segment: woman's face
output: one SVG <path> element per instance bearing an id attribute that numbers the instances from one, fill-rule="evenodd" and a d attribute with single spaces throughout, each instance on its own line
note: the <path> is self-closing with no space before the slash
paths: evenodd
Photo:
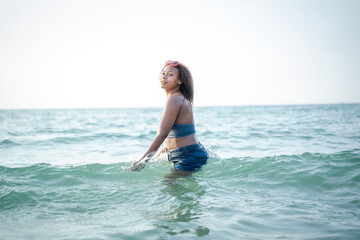
<path id="1" fill-rule="evenodd" d="M 164 89 L 173 89 L 177 87 L 181 82 L 179 78 L 179 72 L 177 68 L 170 66 L 172 65 L 167 65 L 163 70 L 161 74 L 160 80 L 161 86 Z"/>

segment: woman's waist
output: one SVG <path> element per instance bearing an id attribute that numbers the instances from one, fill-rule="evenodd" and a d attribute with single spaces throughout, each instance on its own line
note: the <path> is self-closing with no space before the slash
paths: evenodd
<path id="1" fill-rule="evenodd" d="M 190 145 L 197 144 L 198 142 L 195 134 L 194 134 L 186 136 L 175 138 L 167 138 L 165 144 L 166 142 L 166 147 L 169 151 L 183 147 L 189 146 Z"/>
<path id="2" fill-rule="evenodd" d="M 196 151 L 201 150 L 205 151 L 205 149 L 201 143 L 199 142 L 197 142 L 197 143 L 189 145 L 188 145 L 181 147 L 169 150 L 169 148 L 167 151 L 168 155 L 173 156 L 175 156 L 179 154 L 184 154 Z"/>

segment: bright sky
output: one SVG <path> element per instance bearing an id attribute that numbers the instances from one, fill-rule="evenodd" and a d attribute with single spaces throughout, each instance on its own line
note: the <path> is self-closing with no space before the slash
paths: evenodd
<path id="1" fill-rule="evenodd" d="M 126 1 L 112 0 L 68 0 L 0 0 L 0 109 L 19 108 L 83 108 L 164 106 L 165 95 L 159 84 L 158 77 L 164 62 L 169 59 L 182 61 L 193 73 L 195 88 L 194 106 L 277 104 L 292 104 L 360 102 L 360 1 L 356 0 L 262 0 L 211 0 L 130 0 Z"/>

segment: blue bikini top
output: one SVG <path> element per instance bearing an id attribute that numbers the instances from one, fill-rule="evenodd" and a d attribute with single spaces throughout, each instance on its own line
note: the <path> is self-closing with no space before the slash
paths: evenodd
<path id="1" fill-rule="evenodd" d="M 168 135 L 168 138 L 173 138 L 182 137 L 190 135 L 195 134 L 195 128 L 194 123 L 189 123 L 191 124 L 174 124 Z"/>

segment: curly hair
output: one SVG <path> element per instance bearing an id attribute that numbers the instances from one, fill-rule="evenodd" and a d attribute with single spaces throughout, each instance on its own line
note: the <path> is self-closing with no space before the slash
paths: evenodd
<path id="1" fill-rule="evenodd" d="M 179 71 L 179 79 L 181 80 L 180 91 L 184 96 L 190 103 L 192 105 L 193 105 L 194 91 L 193 83 L 193 79 L 190 71 L 186 66 L 181 63 L 180 63 L 177 67 Z"/>

